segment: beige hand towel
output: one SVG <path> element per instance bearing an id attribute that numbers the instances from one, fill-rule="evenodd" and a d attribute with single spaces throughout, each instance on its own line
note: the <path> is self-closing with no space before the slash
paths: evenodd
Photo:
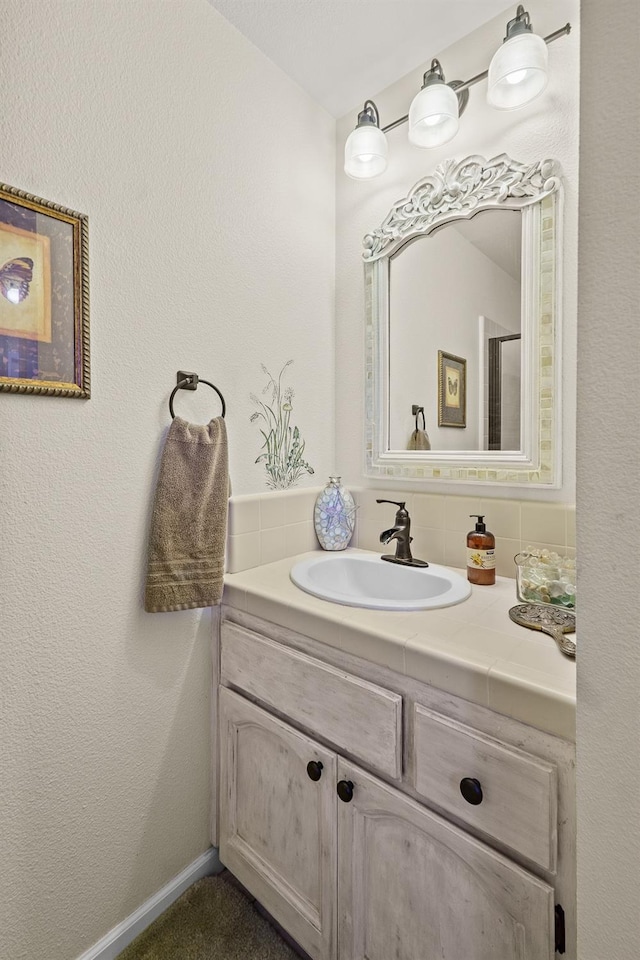
<path id="1" fill-rule="evenodd" d="M 431 450 L 431 446 L 429 438 L 425 430 L 421 430 L 417 428 L 411 434 L 408 445 L 408 450 L 423 450 L 427 451 Z"/>
<path id="2" fill-rule="evenodd" d="M 150 612 L 164 612 L 211 606 L 219 603 L 222 595 L 229 491 L 227 438 L 224 419 L 215 417 L 208 425 L 195 425 L 176 416 L 170 427 L 163 452 L 155 495 L 149 543 L 148 566 L 145 595 L 145 611 Z"/>

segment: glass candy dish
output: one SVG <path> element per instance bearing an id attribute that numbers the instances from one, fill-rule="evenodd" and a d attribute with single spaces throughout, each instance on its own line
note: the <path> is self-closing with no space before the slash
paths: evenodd
<path id="1" fill-rule="evenodd" d="M 519 553 L 514 557 L 517 573 L 516 577 L 517 595 L 520 601 L 546 604 L 573 610 L 576 605 L 576 563 L 574 558 L 563 557 L 552 551 L 528 547 L 526 551 Z"/>

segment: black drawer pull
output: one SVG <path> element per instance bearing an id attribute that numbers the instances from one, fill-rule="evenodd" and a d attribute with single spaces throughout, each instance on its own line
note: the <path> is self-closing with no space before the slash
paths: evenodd
<path id="1" fill-rule="evenodd" d="M 469 803 L 473 805 L 479 805 L 483 799 L 483 791 L 480 783 L 476 778 L 462 778 L 460 785 L 460 790 L 464 799 Z"/>
<path id="2" fill-rule="evenodd" d="M 322 762 L 318 761 L 310 761 L 307 765 L 307 773 L 309 777 L 312 781 L 319 781 L 321 777 L 322 773 L 323 766 Z"/>
<path id="3" fill-rule="evenodd" d="M 354 790 L 354 786 L 352 782 L 347 780 L 340 780 L 337 785 L 337 794 L 342 801 L 346 803 L 350 802 L 353 798 Z"/>

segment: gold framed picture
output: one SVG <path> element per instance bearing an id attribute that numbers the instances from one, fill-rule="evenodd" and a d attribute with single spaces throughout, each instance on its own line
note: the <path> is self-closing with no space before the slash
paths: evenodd
<path id="1" fill-rule="evenodd" d="M 90 398 L 88 236 L 88 221 L 86 216 L 8 185 L 0 184 L 0 392 L 47 395 L 84 398 Z"/>
<path id="2" fill-rule="evenodd" d="M 438 350 L 438 426 L 466 428 L 466 359 Z"/>

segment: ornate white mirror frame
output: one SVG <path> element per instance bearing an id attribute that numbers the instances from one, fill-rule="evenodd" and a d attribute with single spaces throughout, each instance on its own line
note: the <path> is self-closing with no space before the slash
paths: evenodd
<path id="1" fill-rule="evenodd" d="M 475 155 L 458 162 L 451 160 L 439 165 L 432 175 L 419 180 L 407 197 L 395 203 L 380 227 L 364 237 L 366 333 L 366 435 L 365 474 L 370 477 L 412 481 L 429 480 L 560 487 L 560 344 L 562 185 L 557 162 L 547 159 L 530 164 L 520 163 L 503 154 L 490 160 Z M 389 275 L 391 259 L 406 243 L 456 219 L 469 219 L 479 212 L 497 208 L 522 210 L 522 386 L 521 449 L 517 451 L 406 451 L 389 449 Z"/>

